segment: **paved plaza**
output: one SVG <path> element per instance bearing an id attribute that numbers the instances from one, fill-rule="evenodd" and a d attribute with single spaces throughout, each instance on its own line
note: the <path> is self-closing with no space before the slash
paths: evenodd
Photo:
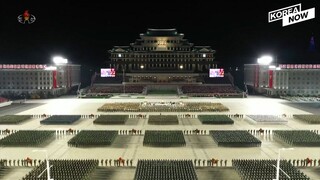
<path id="1" fill-rule="evenodd" d="M 56 134 L 55 139 L 43 147 L 0 147 L 0 159 L 24 159 L 27 157 L 34 159 L 45 159 L 45 153 L 34 152 L 35 149 L 47 150 L 49 159 L 116 159 L 120 157 L 124 159 L 132 159 L 134 167 L 139 159 L 212 159 L 227 160 L 227 166 L 231 166 L 231 159 L 277 159 L 279 148 L 287 148 L 292 147 L 268 134 L 256 134 L 255 136 L 262 142 L 261 147 L 242 147 L 238 148 L 230 147 L 218 147 L 209 134 L 209 130 L 257 130 L 261 128 L 267 130 L 320 130 L 320 125 L 307 124 L 292 118 L 292 114 L 311 114 L 307 109 L 301 110 L 298 106 L 288 105 L 289 101 L 278 99 L 274 99 L 262 97 L 251 97 L 243 99 L 235 99 L 197 98 L 181 99 L 176 96 L 148 96 L 144 99 L 139 99 L 133 96 L 129 97 L 116 97 L 108 99 L 80 99 L 70 97 L 46 100 L 28 100 L 23 104 L 14 104 L 10 107 L 0 108 L 1 115 L 7 114 L 26 115 L 38 115 L 42 114 L 53 115 L 86 115 L 93 114 L 97 115 L 101 114 L 141 114 L 137 113 L 130 113 L 116 112 L 112 113 L 98 112 L 97 109 L 105 103 L 122 102 L 167 102 L 171 101 L 176 102 L 220 102 L 231 110 L 229 112 L 213 113 L 208 113 L 204 112 L 198 113 L 188 113 L 193 115 L 204 114 L 227 114 L 262 115 L 288 115 L 285 119 L 289 122 L 285 124 L 265 124 L 253 123 L 245 118 L 231 118 L 235 121 L 233 125 L 202 125 L 200 121 L 196 118 L 178 118 L 180 124 L 176 125 L 149 125 L 147 118 L 129 118 L 125 125 L 98 125 L 93 123 L 93 119 L 87 118 L 83 118 L 71 125 L 44 125 L 39 122 L 45 118 L 34 118 L 28 121 L 18 125 L 0 125 L 0 130 L 6 129 L 21 130 L 66 130 L 70 128 L 76 130 L 142 130 L 142 134 L 125 135 L 123 134 L 118 135 L 112 145 L 108 147 L 92 147 L 88 148 L 76 147 L 70 147 L 66 142 L 76 135 L 68 134 Z M 186 146 L 180 147 L 170 147 L 166 148 L 156 147 L 147 147 L 143 146 L 144 134 L 145 130 L 179 130 L 183 131 L 196 129 L 206 130 L 206 134 L 184 134 Z M 320 159 L 320 152 L 318 147 L 295 147 L 290 151 L 282 151 L 281 158 L 286 159 L 304 159 L 308 157 L 312 159 Z M 20 179 L 31 169 L 21 167 L 10 171 L 3 179 Z M 198 167 L 196 169 L 199 179 L 207 179 L 206 174 L 210 175 L 216 171 L 209 172 L 208 167 Z M 304 172 L 312 179 L 320 179 L 320 174 L 315 170 L 305 169 Z M 134 170 L 128 167 L 123 171 L 128 173 L 128 179 L 132 179 L 134 174 Z M 162 112 L 162 115 L 182 115 L 187 113 Z M 117 174 L 118 170 L 109 169 L 104 171 L 100 170 L 102 174 L 109 171 Z M 142 114 L 151 115 L 160 115 L 156 112 L 147 113 L 141 112 Z M 236 174 L 230 167 L 225 172 Z M 222 172 L 220 177 L 227 177 Z M 6 135 L 0 135 L 1 139 Z"/>

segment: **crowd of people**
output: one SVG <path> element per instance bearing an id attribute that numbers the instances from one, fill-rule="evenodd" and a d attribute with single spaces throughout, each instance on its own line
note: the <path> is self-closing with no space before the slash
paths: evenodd
<path id="1" fill-rule="evenodd" d="M 5 116 L 0 116 L 0 124 L 18 124 L 30 119 L 33 116 L 29 115 L 3 115 Z"/>
<path id="2" fill-rule="evenodd" d="M 218 112 L 229 111 L 229 109 L 222 104 L 220 103 L 205 103 L 207 102 L 199 103 L 193 102 L 189 102 L 187 103 L 183 103 L 183 105 L 175 106 L 177 105 L 168 106 L 162 105 L 146 106 L 140 103 L 107 103 L 102 106 L 102 107 L 98 108 L 98 111 L 111 112 L 164 112 Z"/>
<path id="3" fill-rule="evenodd" d="M 234 87 L 230 86 L 208 86 L 202 85 L 200 86 L 188 85 L 186 86 L 182 86 L 181 88 L 184 94 L 193 93 L 209 93 L 213 94 L 220 93 L 218 94 L 229 93 L 237 93 L 237 92 Z"/>
<path id="4" fill-rule="evenodd" d="M 261 145 L 261 141 L 252 135 L 248 132 L 243 130 L 211 130 L 213 131 L 209 131 L 209 133 L 217 144 L 219 145 L 217 146 L 221 146 L 240 147 L 260 147 Z"/>
<path id="5" fill-rule="evenodd" d="M 260 123 L 287 123 L 288 121 L 284 119 L 274 115 L 245 115 L 254 121 Z"/>
<path id="6" fill-rule="evenodd" d="M 320 124 L 320 115 L 302 114 L 304 115 L 293 115 L 293 117 L 304 122 L 311 124 Z"/>
<path id="7" fill-rule="evenodd" d="M 143 143 L 144 146 L 151 146 L 162 147 L 181 146 L 186 146 L 186 142 L 184 138 L 183 133 L 182 131 L 156 131 L 146 130 L 145 133 Z"/>
<path id="8" fill-rule="evenodd" d="M 174 125 L 179 124 L 179 121 L 177 116 L 175 115 L 150 115 L 148 120 L 148 124 L 157 125 Z"/>
<path id="9" fill-rule="evenodd" d="M 55 115 L 51 116 L 41 121 L 40 120 L 40 124 L 50 125 L 57 124 L 55 125 L 71 124 L 77 121 L 81 118 L 81 115 Z"/>
<path id="10" fill-rule="evenodd" d="M 280 96 L 280 98 L 288 100 L 294 102 L 318 102 L 320 101 L 320 97 L 318 96 L 303 97 L 299 96 Z"/>
<path id="11" fill-rule="evenodd" d="M 101 164 L 100 162 L 101 166 L 113 166 L 117 167 L 124 166 L 131 166 L 132 168 L 133 164 L 133 159 L 125 159 L 121 157 L 117 158 L 119 159 L 104 159 L 100 160 Z"/>
<path id="12" fill-rule="evenodd" d="M 110 124 L 108 125 L 117 124 L 125 124 L 129 117 L 129 115 L 100 115 L 100 116 L 92 122 L 95 124 L 100 124 L 105 125 Z"/>
<path id="13" fill-rule="evenodd" d="M 120 93 L 124 91 L 124 87 L 126 93 L 137 93 L 141 94 L 143 92 L 144 88 L 144 86 L 138 85 L 125 85 L 125 87 L 122 85 L 114 85 L 110 86 L 95 86 L 91 87 L 88 91 L 89 95 L 91 93 L 96 93 L 94 94 L 101 93 Z"/>
<path id="14" fill-rule="evenodd" d="M 52 138 L 54 138 L 55 131 L 43 130 L 19 130 L 18 132 L 12 133 L 4 138 L 2 139 L 0 139 L 0 145 L 3 146 L 38 146 L 51 139 Z"/>
<path id="15" fill-rule="evenodd" d="M 193 160 L 194 164 L 194 166 L 200 166 L 207 167 L 205 166 L 209 167 L 220 166 L 220 167 L 224 166 L 228 166 L 228 160 L 224 159 L 225 160 L 221 159 L 218 159 L 213 158 L 209 159 L 195 159 Z"/>
<path id="16" fill-rule="evenodd" d="M 198 119 L 200 120 L 202 124 L 234 124 L 234 122 L 231 118 L 226 115 L 198 115 Z"/>
<path id="17" fill-rule="evenodd" d="M 242 94 L 236 90 L 233 86 L 214 86 L 204 85 L 198 86 L 186 85 L 188 86 L 183 86 L 181 87 L 181 91 L 185 94 L 189 96 L 198 97 L 213 97 L 235 96 L 237 97 Z"/>
<path id="18" fill-rule="evenodd" d="M 79 147 L 98 146 L 107 146 L 111 145 L 117 136 L 118 135 L 118 131 L 114 131 L 98 130 L 82 130 L 82 131 L 68 141 L 68 145 L 74 147 Z"/>
<path id="19" fill-rule="evenodd" d="M 307 130 L 273 130 L 273 136 L 280 139 L 286 143 L 293 146 L 306 146 L 310 147 L 311 146 L 315 146 L 320 147 L 320 136 L 314 132 Z"/>
<path id="20" fill-rule="evenodd" d="M 99 160 L 49 160 L 50 167 L 51 166 L 50 170 L 50 174 L 51 178 L 56 179 L 70 180 L 81 179 L 89 180 L 90 178 L 90 173 L 91 173 L 97 168 L 99 164 Z M 41 164 L 29 172 L 26 176 L 21 179 L 24 180 L 46 180 L 48 179 L 47 174 L 48 173 L 43 173 L 41 177 L 38 176 L 47 168 L 46 165 L 46 161 L 43 161 Z"/>
<path id="21" fill-rule="evenodd" d="M 137 168 L 135 173 L 134 180 L 169 180 L 167 179 L 174 180 L 197 180 L 198 178 L 191 160 L 139 160 L 137 164 Z"/>
<path id="22" fill-rule="evenodd" d="M 231 161 L 233 166 L 234 167 L 242 179 L 259 180 L 266 180 L 275 179 L 276 175 L 276 172 L 277 160 L 245 160 L 235 159 Z M 280 167 L 290 178 L 287 177 L 284 173 L 280 172 L 279 175 L 279 179 L 294 179 L 305 180 L 309 180 L 310 178 L 308 177 L 302 172 L 296 168 L 290 163 L 286 160 L 281 160 L 280 163 Z"/>
<path id="23" fill-rule="evenodd" d="M 207 131 L 205 130 L 193 129 L 195 130 L 183 130 L 183 134 L 188 135 L 195 135 L 193 134 L 198 135 L 206 135 L 207 133 Z"/>

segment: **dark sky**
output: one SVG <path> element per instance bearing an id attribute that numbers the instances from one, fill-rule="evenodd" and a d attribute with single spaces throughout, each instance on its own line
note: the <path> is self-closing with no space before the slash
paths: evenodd
<path id="1" fill-rule="evenodd" d="M 126 2 L 120 1 L 114 2 L 98 0 L 74 1 L 30 1 L 0 0 L 0 63 L 50 63 L 52 55 L 62 55 L 74 63 L 101 67 L 108 58 L 107 51 L 116 45 L 128 45 L 138 39 L 140 33 L 146 32 L 147 28 L 176 28 L 181 33 L 185 33 L 185 38 L 196 45 L 209 45 L 217 51 L 216 58 L 223 66 L 231 66 L 246 63 L 253 63 L 258 56 L 266 53 L 276 56 L 279 62 L 286 63 L 320 63 L 318 56 L 320 44 L 320 0 L 290 1 L 272 1 L 268 0 L 250 1 L 209 1 L 192 1 L 188 2 L 182 1 L 152 1 L 142 2 L 132 1 Z M 302 2 L 302 10 L 316 7 L 316 19 L 311 20 L 282 28 L 281 21 L 268 23 L 267 16 L 269 11 L 292 5 Z M 17 20 L 17 16 L 23 13 L 26 9 L 38 19 L 34 23 L 29 25 L 20 24 Z M 314 36 L 317 50 L 312 53 L 308 51 L 309 42 L 312 35 Z"/>

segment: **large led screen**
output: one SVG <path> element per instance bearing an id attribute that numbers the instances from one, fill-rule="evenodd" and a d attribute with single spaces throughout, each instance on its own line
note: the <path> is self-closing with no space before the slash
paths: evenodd
<path id="1" fill-rule="evenodd" d="M 215 78 L 216 77 L 224 77 L 224 69 L 210 69 L 209 72 L 209 77 Z"/>
<path id="2" fill-rule="evenodd" d="M 115 77 L 115 69 L 113 68 L 101 68 L 101 77 Z"/>

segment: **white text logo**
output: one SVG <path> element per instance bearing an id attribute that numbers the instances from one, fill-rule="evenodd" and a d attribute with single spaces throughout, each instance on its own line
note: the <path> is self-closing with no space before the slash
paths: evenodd
<path id="1" fill-rule="evenodd" d="M 301 22 L 315 18 L 315 8 L 313 8 L 301 11 L 301 4 L 297 4 L 295 5 L 294 5 L 279 9 L 272 11 L 271 10 L 268 14 L 268 20 L 269 24 L 271 22 L 277 21 L 282 19 L 282 26 L 286 26 Z"/>

